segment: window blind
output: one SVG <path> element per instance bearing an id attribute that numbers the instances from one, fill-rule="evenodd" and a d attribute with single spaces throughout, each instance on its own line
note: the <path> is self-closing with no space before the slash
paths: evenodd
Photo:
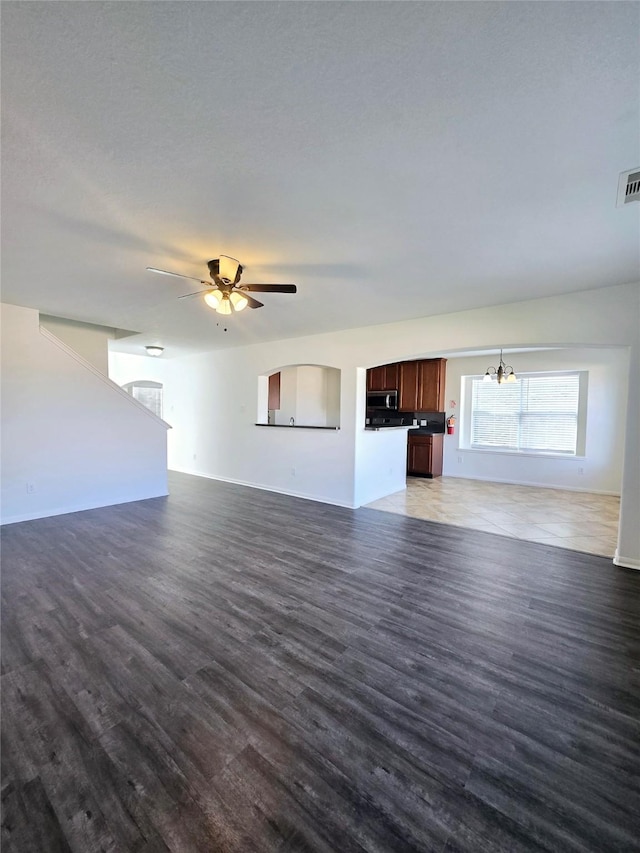
<path id="1" fill-rule="evenodd" d="M 575 455 L 577 444 L 579 394 L 579 373 L 564 373 L 538 376 L 520 376 L 518 382 L 499 385 L 496 381 L 486 382 L 481 379 L 473 379 L 472 387 L 471 448 L 497 448 L 525 452 L 548 452 Z"/>

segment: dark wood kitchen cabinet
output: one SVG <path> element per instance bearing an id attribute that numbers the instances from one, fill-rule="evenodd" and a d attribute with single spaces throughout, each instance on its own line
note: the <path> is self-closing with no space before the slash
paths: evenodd
<path id="1" fill-rule="evenodd" d="M 408 433 L 407 474 L 432 478 L 442 476 L 443 458 L 443 434 L 434 435 L 414 434 Z"/>
<path id="2" fill-rule="evenodd" d="M 276 373 L 272 374 L 268 377 L 268 410 L 280 410 L 280 398 L 281 372 Z"/>
<path id="3" fill-rule="evenodd" d="M 446 359 L 432 359 L 403 362 L 399 363 L 399 375 L 398 388 L 399 392 L 398 409 L 402 412 L 431 412 L 444 411 L 444 404 L 446 369 Z"/>
<path id="4" fill-rule="evenodd" d="M 375 392 L 382 391 L 392 391 L 398 389 L 398 383 L 399 365 L 395 362 L 394 364 L 382 365 L 367 370 L 367 391 L 371 391 Z"/>

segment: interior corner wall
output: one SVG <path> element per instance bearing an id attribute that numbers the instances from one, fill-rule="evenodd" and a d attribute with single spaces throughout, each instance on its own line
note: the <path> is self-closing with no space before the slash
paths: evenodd
<path id="1" fill-rule="evenodd" d="M 114 337 L 114 332 L 104 327 L 46 315 L 40 315 L 40 324 L 51 332 L 102 373 L 108 376 L 108 340 Z"/>
<path id="2" fill-rule="evenodd" d="M 81 360 L 40 332 L 38 311 L 4 304 L 0 312 L 2 335 L 1 463 L 2 467 L 1 523 L 9 523 L 159 496 L 167 494 L 166 454 L 166 426 Z"/>
<path id="3" fill-rule="evenodd" d="M 609 494 L 620 494 L 624 451 L 619 429 L 625 420 L 628 390 L 629 350 L 622 348 L 563 349 L 509 354 L 508 360 L 518 374 L 571 370 L 588 371 L 588 383 L 586 421 L 586 448 L 584 457 L 568 457 L 470 450 L 461 445 L 464 412 L 461 403 L 461 381 L 464 376 L 482 376 L 492 361 L 488 357 L 452 358 L 447 361 L 446 393 L 447 413 L 457 415 L 455 436 L 445 436 L 444 448 L 443 475 Z M 455 401 L 457 406 L 451 409 L 450 402 Z"/>

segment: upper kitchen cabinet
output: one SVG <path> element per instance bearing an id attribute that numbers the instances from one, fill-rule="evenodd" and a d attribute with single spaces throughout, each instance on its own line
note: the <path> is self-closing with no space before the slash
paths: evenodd
<path id="1" fill-rule="evenodd" d="M 403 362 L 399 363 L 399 377 L 398 388 L 399 394 L 398 409 L 402 412 L 435 412 L 444 410 L 444 403 L 446 368 L 446 359 L 431 359 L 425 360 Z"/>
<path id="2" fill-rule="evenodd" d="M 419 403 L 417 411 L 430 412 L 444 411 L 445 405 L 446 359 L 441 358 L 421 361 L 421 377 Z"/>
<path id="3" fill-rule="evenodd" d="M 281 391 L 281 373 L 279 372 L 272 374 L 268 377 L 268 409 L 274 411 L 280 409 Z"/>
<path id="4" fill-rule="evenodd" d="M 389 391 L 398 390 L 399 374 L 399 364 L 389 364 L 372 368 L 367 370 L 367 391 Z"/>
<path id="5" fill-rule="evenodd" d="M 399 412 L 414 412 L 418 411 L 418 401 L 420 393 L 419 382 L 420 371 L 419 369 L 420 361 L 401 362 L 399 366 L 398 405 Z"/>

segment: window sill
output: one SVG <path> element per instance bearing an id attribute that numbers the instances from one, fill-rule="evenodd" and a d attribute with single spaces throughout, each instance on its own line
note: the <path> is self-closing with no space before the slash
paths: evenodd
<path id="1" fill-rule="evenodd" d="M 479 448 L 474 448 L 458 446 L 457 452 L 485 455 L 489 454 L 516 457 L 544 458 L 560 460 L 564 460 L 585 461 L 586 455 L 579 455 L 548 452 L 534 452 L 530 451 L 524 452 L 501 449 Z"/>

